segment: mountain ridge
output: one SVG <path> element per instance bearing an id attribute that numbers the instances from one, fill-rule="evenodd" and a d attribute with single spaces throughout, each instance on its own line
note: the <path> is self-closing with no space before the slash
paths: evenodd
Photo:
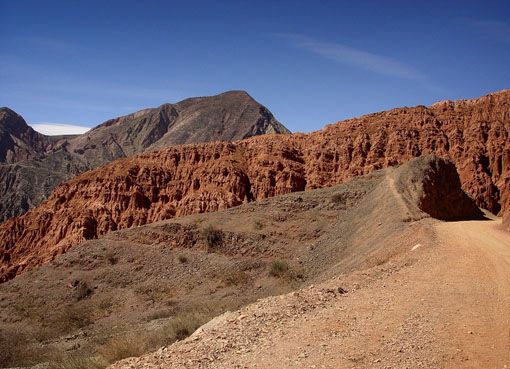
<path id="1" fill-rule="evenodd" d="M 17 113 L 7 108 L 0 110 L 0 195 L 0 221 L 16 215 L 20 215 L 46 198 L 57 184 L 73 176 L 120 158 L 129 156 L 145 151 L 177 144 L 213 141 L 229 141 L 266 133 L 289 133 L 287 129 L 277 121 L 269 110 L 257 102 L 245 91 L 229 91 L 218 95 L 187 99 L 174 104 L 163 104 L 156 108 L 149 108 L 108 120 L 81 135 L 63 136 L 47 136 L 34 131 Z M 44 185 L 30 186 L 31 182 Z M 18 134 L 16 130 L 23 130 Z"/>

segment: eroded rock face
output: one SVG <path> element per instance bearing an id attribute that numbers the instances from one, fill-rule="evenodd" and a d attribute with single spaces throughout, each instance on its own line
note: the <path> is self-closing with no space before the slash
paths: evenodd
<path id="1" fill-rule="evenodd" d="M 340 122 L 315 133 L 274 136 L 260 136 L 232 143 L 220 142 L 172 147 L 119 160 L 103 167 L 83 174 L 57 187 L 48 200 L 21 217 L 11 219 L 0 226 L 0 241 L 1 279 L 5 280 L 24 270 L 49 260 L 84 240 L 94 238 L 111 231 L 187 214 L 220 210 L 246 202 L 296 191 L 311 189 L 334 185 L 354 176 L 406 162 L 415 157 L 432 154 L 447 158 L 455 164 L 464 190 L 475 200 L 476 204 L 495 213 L 508 212 L 507 194 L 510 163 L 510 91 L 503 91 L 477 99 L 437 103 L 430 107 L 401 108 Z"/>
<path id="2" fill-rule="evenodd" d="M 502 191 L 502 200 L 503 224 L 510 232 L 510 177 L 507 177 Z"/>
<path id="3" fill-rule="evenodd" d="M 165 104 L 157 108 L 143 110 L 121 117 L 110 120 L 81 135 L 69 136 L 45 136 L 35 131 L 27 125 L 23 118 L 8 108 L 0 108 L 0 221 L 23 213 L 45 199 L 59 183 L 75 175 L 118 159 L 146 151 L 178 144 L 217 141 L 230 141 L 267 133 L 289 133 L 287 129 L 275 119 L 268 109 L 258 103 L 244 91 L 231 91 L 215 96 L 192 98 L 173 104 Z"/>
<path id="4" fill-rule="evenodd" d="M 434 218 L 448 221 L 484 219 L 484 214 L 476 205 L 473 199 L 468 196 L 462 189 L 460 180 L 454 164 L 448 160 L 432 155 L 425 155 L 409 162 L 399 167 L 396 172 L 395 187 L 412 213 L 415 207 L 417 212 L 423 212 Z"/>

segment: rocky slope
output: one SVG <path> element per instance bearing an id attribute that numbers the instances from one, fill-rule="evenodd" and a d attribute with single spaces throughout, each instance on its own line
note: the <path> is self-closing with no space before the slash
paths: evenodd
<path id="1" fill-rule="evenodd" d="M 231 91 L 216 96 L 193 98 L 174 104 L 166 104 L 154 109 L 145 109 L 129 115 L 110 120 L 81 135 L 49 137 L 36 132 L 26 124 L 23 118 L 8 108 L 0 108 L 0 221 L 23 213 L 47 197 L 56 185 L 72 176 L 115 160 L 145 151 L 177 144 L 213 141 L 230 141 L 267 133 L 288 133 L 287 129 L 277 121 L 269 111 L 250 97 L 245 91 Z"/>
<path id="2" fill-rule="evenodd" d="M 120 160 L 76 177 L 56 188 L 49 199 L 23 216 L 11 219 L 0 226 L 0 241 L 1 279 L 6 280 L 26 269 L 47 261 L 84 240 L 95 238 L 110 231 L 193 213 L 216 211 L 257 199 L 334 185 L 352 177 L 408 161 L 414 157 L 432 153 L 450 159 L 458 170 L 463 189 L 476 201 L 477 205 L 496 213 L 508 211 L 508 204 L 501 202 L 501 196 L 507 198 L 505 185 L 508 181 L 510 166 L 510 91 L 502 91 L 478 99 L 441 102 L 429 107 L 402 108 L 343 121 L 315 133 L 256 137 L 232 143 L 220 142 L 205 144 L 177 146 Z"/>
<path id="3" fill-rule="evenodd" d="M 52 146 L 63 138 L 63 136 L 46 136 L 35 131 L 30 127 L 26 123 L 22 117 L 10 109 L 6 108 L 0 108 L 0 163 L 4 163 L 11 164 L 28 159 L 41 158 L 44 152 L 50 150 Z"/>
<path id="4" fill-rule="evenodd" d="M 187 339 L 161 348 L 153 353 L 120 361 L 108 368 L 115 369 L 145 368 L 202 369 L 210 368 L 227 369 L 260 369 L 274 367 L 285 369 L 334 368 L 380 369 L 437 368 L 504 368 L 508 366 L 510 341 L 509 335 L 510 323 L 506 313 L 510 308 L 510 288 L 507 281 L 510 277 L 508 246 L 510 242 L 510 234 L 498 229 L 499 220 L 439 222 L 424 227 L 430 231 L 414 238 L 408 237 L 396 241 L 407 249 L 372 268 L 334 276 L 324 283 L 314 284 L 288 294 L 262 299 L 238 311 L 225 313 L 201 327 Z"/>
<path id="5" fill-rule="evenodd" d="M 438 223 L 426 212 L 434 208 L 433 215 L 440 218 L 475 219 L 483 216 L 471 199 L 462 192 L 456 171 L 451 163 L 433 156 L 423 156 L 396 168 L 389 168 L 354 178 L 336 186 L 264 199 L 224 211 L 186 216 L 110 233 L 98 239 L 86 241 L 53 261 L 0 285 L 0 367 L 23 367 L 43 361 L 54 363 L 63 360 L 57 352 L 64 352 L 64 357 L 81 358 L 82 368 L 95 369 L 122 358 L 157 349 L 193 332 L 199 325 L 228 310 L 232 311 L 264 297 L 284 293 L 355 271 L 367 271 L 372 275 L 380 273 L 381 265 L 409 252 L 410 248 L 420 242 L 426 249 L 431 244 L 429 226 Z M 213 244 L 209 244 L 204 231 L 212 228 L 218 236 Z M 174 368 L 182 358 L 180 354 L 176 361 L 161 366 Z M 399 268 L 414 264 L 398 261 Z M 344 288 L 353 291 L 353 285 L 341 283 Z M 215 348 L 209 352 L 215 356 L 221 352 Z M 77 368 L 73 366 L 53 365 L 49 367 Z M 201 367 L 196 363 L 189 363 L 191 368 Z"/>

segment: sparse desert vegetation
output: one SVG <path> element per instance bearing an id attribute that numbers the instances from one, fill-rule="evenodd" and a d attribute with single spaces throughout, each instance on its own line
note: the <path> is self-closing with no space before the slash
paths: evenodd
<path id="1" fill-rule="evenodd" d="M 282 209 L 296 208 L 293 218 L 284 222 L 264 224 L 264 234 L 257 233 L 252 227 L 239 231 L 244 224 L 255 224 L 247 216 L 268 216 L 266 208 L 255 203 L 225 212 L 192 216 L 154 226 L 150 225 L 141 228 L 117 232 L 110 237 L 87 242 L 59 257 L 55 261 L 0 286 L 0 304 L 3 298 L 5 306 L 0 309 L 0 317 L 12 330 L 21 327 L 39 340 L 21 340 L 18 345 L 25 353 L 43 344 L 44 352 L 52 352 L 52 360 L 58 360 L 61 368 L 101 366 L 126 352 L 139 353 L 134 349 L 146 352 L 189 335 L 202 323 L 227 310 L 234 310 L 261 297 L 287 292 L 306 282 L 296 271 L 310 267 L 294 265 L 283 260 L 278 254 L 303 255 L 295 246 L 302 239 L 318 241 L 315 225 L 305 219 L 322 214 L 322 219 L 329 219 L 336 210 L 317 210 L 313 204 L 324 202 L 331 196 L 328 190 L 320 190 L 298 201 L 293 195 L 272 200 L 274 211 L 268 215 L 280 214 Z M 365 193 L 370 185 L 362 181 L 356 185 L 361 193 Z M 36 362 L 44 356 L 41 350 L 35 350 L 32 356 Z M 98 357 L 99 347 L 110 347 L 103 357 Z M 29 288 L 37 280 L 45 280 L 38 288 Z M 206 252 L 200 244 L 205 244 L 216 252 Z M 214 224 L 222 224 L 222 229 L 216 228 Z M 133 342 L 135 347 L 132 352 L 130 347 Z"/>
<path id="2" fill-rule="evenodd" d="M 202 230 L 201 235 L 203 239 L 209 247 L 213 248 L 218 246 L 222 243 L 223 234 L 221 230 L 211 225 L 208 225 Z"/>
<path id="3" fill-rule="evenodd" d="M 269 275 L 280 278 L 286 276 L 289 272 L 290 268 L 287 262 L 280 260 L 276 260 L 272 262 L 271 262 L 269 270 Z"/>

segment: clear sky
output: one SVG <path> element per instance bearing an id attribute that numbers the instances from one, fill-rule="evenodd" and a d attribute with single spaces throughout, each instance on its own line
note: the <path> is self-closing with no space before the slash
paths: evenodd
<path id="1" fill-rule="evenodd" d="M 116 116 L 193 96 L 210 95 L 233 89 L 244 89 L 272 111 L 276 118 L 293 131 L 313 131 L 338 120 L 399 106 L 426 105 L 439 100 L 476 97 L 497 90 L 510 88 L 510 1 L 317 1 L 127 1 L 50 1 L 0 0 L 0 106 L 8 106 L 24 116 L 29 124 L 46 123 L 46 132 L 63 132 L 63 128 L 53 128 L 56 123 L 91 127 Z"/>

